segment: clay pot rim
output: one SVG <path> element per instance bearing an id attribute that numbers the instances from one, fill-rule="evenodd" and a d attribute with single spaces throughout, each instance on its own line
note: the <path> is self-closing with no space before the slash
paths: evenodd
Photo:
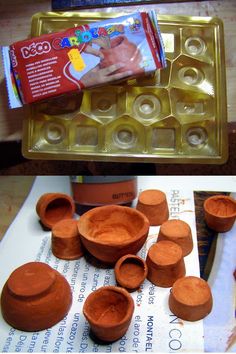
<path id="1" fill-rule="evenodd" d="M 95 244 L 107 246 L 112 247 L 121 247 L 123 248 L 133 243 L 135 243 L 144 236 L 144 234 L 148 233 L 150 225 L 149 221 L 145 215 L 134 208 L 129 207 L 125 206 L 116 205 L 110 204 L 112 205 L 99 206 L 92 209 L 83 214 L 78 220 L 78 224 L 77 222 L 79 233 L 81 237 Z M 80 229 L 79 225 L 83 220 L 86 216 L 96 214 L 96 213 L 98 209 L 103 210 L 110 209 L 112 214 L 112 211 L 122 210 L 126 210 L 129 214 L 138 215 L 143 222 L 143 225 L 136 234 L 133 235 L 133 237 L 126 241 L 123 241 L 117 242 L 117 240 L 111 241 L 108 243 L 107 241 L 95 239 L 95 238 L 87 234 L 86 235 L 80 231 Z"/>
<path id="2" fill-rule="evenodd" d="M 148 272 L 148 268 L 145 260 L 142 258 L 136 255 L 132 254 L 127 254 L 118 259 L 118 260 L 116 263 L 114 268 L 115 274 L 116 277 L 118 282 L 123 286 L 124 282 L 118 273 L 118 272 L 120 269 L 120 268 L 125 261 L 129 259 L 133 259 L 137 260 L 140 264 L 141 267 L 142 265 L 143 272 L 142 279 L 140 276 L 140 280 L 141 279 L 144 281 L 147 276 Z M 130 289 L 131 287 L 125 286 Z"/>
<path id="3" fill-rule="evenodd" d="M 226 215 L 218 215 L 214 213 L 209 209 L 208 204 L 212 200 L 223 199 L 227 201 L 236 205 L 236 201 L 230 196 L 222 195 L 215 195 L 210 197 L 205 200 L 203 205 L 204 209 L 207 213 L 220 219 L 224 219 L 229 218 L 236 216 L 236 210 L 234 213 Z"/>
<path id="4" fill-rule="evenodd" d="M 90 293 L 86 299 L 84 304 L 83 311 L 84 314 L 87 319 L 92 325 L 97 326 L 97 324 L 100 328 L 104 328 L 104 329 L 108 328 L 110 329 L 118 327 L 116 326 L 121 326 L 127 322 L 132 316 L 134 309 L 134 301 L 133 299 L 127 290 L 121 287 L 110 285 L 112 286 L 103 286 Z M 112 291 L 123 295 L 128 300 L 127 311 L 126 315 L 122 318 L 122 320 L 114 324 L 101 324 L 98 319 L 97 321 L 92 317 L 91 316 L 86 309 L 87 306 L 89 306 L 88 302 L 93 296 L 95 292 L 97 293 L 102 292 L 105 290 Z"/>

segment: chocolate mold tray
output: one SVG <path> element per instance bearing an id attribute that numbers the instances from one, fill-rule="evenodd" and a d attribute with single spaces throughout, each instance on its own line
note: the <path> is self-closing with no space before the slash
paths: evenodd
<path id="1" fill-rule="evenodd" d="M 26 158 L 113 161 L 200 163 L 220 164 L 226 162 L 228 149 L 225 69 L 223 24 L 219 18 L 157 15 L 165 47 L 167 67 L 150 76 L 142 77 L 114 85 L 92 89 L 30 105 L 30 115 L 24 119 L 23 154 Z M 77 12 L 55 13 L 37 13 L 32 20 L 32 36 L 63 30 L 70 27 L 121 15 L 123 14 Z"/>

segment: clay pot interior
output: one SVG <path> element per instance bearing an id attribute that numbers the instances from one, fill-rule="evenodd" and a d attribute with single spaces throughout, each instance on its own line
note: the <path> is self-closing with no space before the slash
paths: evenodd
<path id="1" fill-rule="evenodd" d="M 106 286 L 98 289 L 93 292 L 86 298 L 83 309 L 83 312 L 91 327 L 91 330 L 97 339 L 107 342 L 112 342 L 122 337 L 126 332 L 129 326 L 134 310 L 134 303 L 132 298 L 128 292 L 125 289 L 114 286 Z"/>
<path id="2" fill-rule="evenodd" d="M 125 288 L 129 291 L 133 291 L 139 288 L 139 287 L 143 282 L 145 279 L 147 275 L 148 269 L 145 261 L 140 257 L 133 255 L 128 254 L 124 256 L 119 259 L 115 265 L 115 268 L 114 268 L 116 280 L 119 285 Z"/>
<path id="3" fill-rule="evenodd" d="M 126 254 L 135 254 L 140 250 L 147 238 L 149 229 L 149 223 L 146 217 L 141 213 L 134 209 L 128 207 L 115 205 L 106 205 L 108 206 L 97 207 L 83 214 L 78 221 L 78 228 L 81 240 L 87 250 L 96 258 L 104 262 L 113 264 L 121 257 Z"/>
<path id="4" fill-rule="evenodd" d="M 68 312 L 71 306 L 72 300 L 72 296 L 69 284 L 61 274 L 44 263 L 38 262 L 30 262 L 21 266 L 11 273 L 3 288 L 1 296 L 1 307 L 3 317 L 8 324 L 17 329 L 25 331 L 39 331 L 50 327 L 61 321 Z"/>

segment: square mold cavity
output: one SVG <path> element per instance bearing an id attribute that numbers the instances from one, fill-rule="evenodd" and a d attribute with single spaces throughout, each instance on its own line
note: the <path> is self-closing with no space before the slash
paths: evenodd
<path id="1" fill-rule="evenodd" d="M 75 140 L 75 144 L 81 146 L 90 146 L 94 147 L 98 145 L 98 131 L 97 127 L 93 126 L 85 126 L 81 125 L 76 127 Z"/>
<path id="2" fill-rule="evenodd" d="M 156 148 L 165 149 L 175 149 L 176 142 L 175 133 L 175 129 L 163 128 L 154 128 L 152 131 L 152 148 L 158 149 Z"/>

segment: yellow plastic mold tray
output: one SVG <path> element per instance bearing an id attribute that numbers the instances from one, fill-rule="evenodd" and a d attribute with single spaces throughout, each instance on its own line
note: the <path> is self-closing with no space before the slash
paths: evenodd
<path id="1" fill-rule="evenodd" d="M 131 80 L 114 85 L 92 89 L 31 105 L 29 115 L 24 119 L 22 151 L 25 157 L 29 158 L 65 160 L 88 160 L 130 162 L 194 163 L 223 164 L 227 159 L 228 152 L 227 129 L 227 114 L 223 24 L 219 18 L 204 17 L 157 15 L 165 47 L 167 67 L 148 77 Z M 59 31 L 82 24 L 122 15 L 121 13 L 74 12 L 58 13 L 48 12 L 34 15 L 32 21 L 32 36 Z"/>

